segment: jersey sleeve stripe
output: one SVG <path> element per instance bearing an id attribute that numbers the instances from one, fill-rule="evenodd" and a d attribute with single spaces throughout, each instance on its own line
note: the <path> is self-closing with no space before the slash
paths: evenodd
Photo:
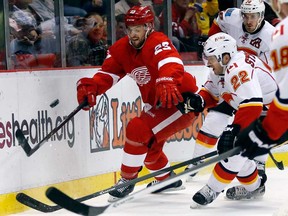
<path id="1" fill-rule="evenodd" d="M 120 77 L 114 74 L 107 72 L 103 72 L 105 71 L 98 70 L 97 73 L 101 73 L 107 75 L 109 75 L 113 80 L 113 85 L 114 85 L 118 82 Z"/>
<path id="2" fill-rule="evenodd" d="M 273 102 L 277 108 L 282 109 L 280 110 L 288 111 L 288 99 L 281 99 L 279 93 L 279 89 L 276 93 L 276 97 L 275 97 Z"/>
<path id="3" fill-rule="evenodd" d="M 158 70 L 160 70 L 160 68 L 166 64 L 171 63 L 176 63 L 184 66 L 184 65 L 181 59 L 176 57 L 169 57 L 164 59 L 160 61 L 159 60 L 158 66 Z"/>
<path id="4" fill-rule="evenodd" d="M 262 107 L 264 105 L 261 103 L 255 103 L 251 102 L 251 103 L 240 104 L 239 107 L 239 108 L 250 107 L 254 106 L 258 106 Z"/>
<path id="5" fill-rule="evenodd" d="M 239 104 L 239 108 L 255 106 L 261 106 L 262 108 L 263 104 L 263 99 L 261 98 L 249 98 L 251 99 L 247 99 L 243 101 Z"/>

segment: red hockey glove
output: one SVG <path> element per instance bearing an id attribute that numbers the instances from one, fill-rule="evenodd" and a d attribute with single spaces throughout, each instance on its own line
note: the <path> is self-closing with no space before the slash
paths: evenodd
<path id="1" fill-rule="evenodd" d="M 183 102 L 183 98 L 177 87 L 177 86 L 172 77 L 162 77 L 157 79 L 156 80 L 156 93 L 155 104 L 160 106 L 163 108 L 170 108 L 174 105 L 176 105 L 180 102 Z"/>
<path id="2" fill-rule="evenodd" d="M 267 135 L 267 133 L 262 126 L 262 122 L 258 119 L 258 120 L 254 121 L 251 125 L 246 128 L 239 134 L 235 144 L 237 146 L 241 146 L 243 150 L 243 151 L 242 155 L 247 157 L 250 159 L 252 159 L 257 156 L 269 153 L 270 149 L 275 146 L 277 145 L 278 140 L 271 140 Z"/>
<path id="3" fill-rule="evenodd" d="M 97 85 L 93 79 L 91 78 L 81 78 L 77 83 L 77 99 L 79 104 L 81 104 L 87 97 L 88 105 L 89 106 L 84 107 L 83 110 L 88 110 L 95 105 L 96 105 L 97 87 Z"/>

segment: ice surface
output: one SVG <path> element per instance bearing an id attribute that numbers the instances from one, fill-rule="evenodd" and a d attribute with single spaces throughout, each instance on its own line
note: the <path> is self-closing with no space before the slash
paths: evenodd
<path id="1" fill-rule="evenodd" d="M 218 216 L 266 216 L 288 216 L 288 189 L 288 167 L 283 172 L 275 168 L 267 169 L 268 180 L 266 184 L 266 192 L 263 198 L 259 200 L 239 201 L 232 201 L 225 199 L 224 193 L 220 194 L 218 198 L 211 204 L 205 207 L 198 209 L 190 209 L 190 204 L 192 196 L 207 182 L 209 175 L 196 176 L 194 182 L 184 183 L 186 189 L 181 191 L 168 192 L 159 194 L 152 194 L 146 195 L 141 198 L 122 205 L 110 212 L 106 213 L 102 215 L 114 215 L 133 216 L 137 215 L 146 216 L 165 216 L 169 215 L 184 216 L 211 216 L 209 215 Z M 107 204 L 108 193 L 85 202 L 90 205 L 101 206 Z M 72 215 L 74 214 L 66 210 L 60 210 L 53 213 L 49 213 L 44 215 Z M 42 215 L 45 214 L 34 210 L 30 210 L 17 215 Z M 142 186 L 137 186 L 136 190 L 144 188 Z M 231 185 L 238 184 L 236 180 Z"/>

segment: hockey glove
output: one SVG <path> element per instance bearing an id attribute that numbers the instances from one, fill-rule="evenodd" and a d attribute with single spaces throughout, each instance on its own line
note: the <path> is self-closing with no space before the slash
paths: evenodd
<path id="1" fill-rule="evenodd" d="M 218 141 L 217 150 L 218 148 L 218 154 L 220 154 L 229 150 L 230 150 L 236 146 L 235 143 L 236 136 L 237 136 L 240 131 L 240 126 L 235 124 L 231 124 L 233 125 L 228 125 L 223 132 Z"/>
<path id="2" fill-rule="evenodd" d="M 266 131 L 263 129 L 261 120 L 257 119 L 259 120 L 254 121 L 251 125 L 244 129 L 238 136 L 238 138 L 235 144 L 235 145 L 240 146 L 242 147 L 243 151 L 242 156 L 249 157 L 247 158 L 252 159 L 257 156 L 269 153 L 270 149 L 276 145 L 277 145 L 277 141 L 271 140 L 267 135 Z"/>
<path id="3" fill-rule="evenodd" d="M 205 106 L 205 102 L 203 98 L 199 94 L 195 94 L 191 92 L 185 92 L 181 94 L 184 100 L 177 105 L 176 107 L 180 110 L 182 114 L 186 114 L 189 112 L 201 112 L 203 111 Z"/>
<path id="4" fill-rule="evenodd" d="M 175 81 L 174 81 L 172 77 L 162 77 L 157 79 L 156 80 L 156 92 L 155 105 L 161 106 L 163 108 L 171 108 L 173 105 L 177 105 L 179 102 L 183 102 L 183 98 L 177 87 L 177 85 Z"/>
<path id="5" fill-rule="evenodd" d="M 77 83 L 77 99 L 79 104 L 81 104 L 87 97 L 88 104 L 87 106 L 82 109 L 84 110 L 88 110 L 95 105 L 96 105 L 97 87 L 97 85 L 93 79 L 94 78 L 81 78 Z"/>

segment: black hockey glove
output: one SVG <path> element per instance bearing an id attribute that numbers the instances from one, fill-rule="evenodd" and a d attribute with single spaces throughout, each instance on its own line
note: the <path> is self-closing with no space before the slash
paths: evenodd
<path id="1" fill-rule="evenodd" d="M 260 121 L 259 119 L 255 121 L 249 126 L 239 133 L 238 138 L 235 143 L 235 145 L 240 146 L 242 147 L 243 151 L 242 156 L 249 157 L 247 158 L 252 159 L 257 156 L 269 153 L 270 149 L 276 145 L 277 145 L 277 141 L 271 140 L 267 135 L 266 131 L 263 129 L 261 119 Z"/>
<path id="2" fill-rule="evenodd" d="M 223 132 L 218 141 L 217 150 L 218 148 L 218 154 L 222 154 L 222 153 L 227 151 L 235 147 L 235 141 L 236 137 L 240 131 L 240 126 L 235 124 L 231 124 L 233 125 L 228 125 Z"/>
<path id="3" fill-rule="evenodd" d="M 199 94 L 195 94 L 191 92 L 184 92 L 183 94 L 182 92 L 183 102 L 178 103 L 178 104 L 176 107 L 182 112 L 180 113 L 186 114 L 189 112 L 201 112 L 203 111 L 205 106 L 205 102 L 203 98 Z"/>

